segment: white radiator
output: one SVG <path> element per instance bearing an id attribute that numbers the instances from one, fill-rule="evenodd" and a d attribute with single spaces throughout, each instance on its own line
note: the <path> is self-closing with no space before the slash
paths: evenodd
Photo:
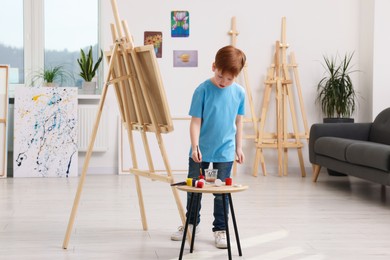
<path id="1" fill-rule="evenodd" d="M 89 141 L 92 134 L 93 128 L 95 123 L 97 111 L 99 106 L 97 105 L 83 104 L 79 104 L 78 107 L 78 152 L 86 152 L 88 149 Z M 98 152 L 104 152 L 108 150 L 108 124 L 107 107 L 104 108 L 100 120 L 99 126 L 94 144 L 93 150 L 91 151 Z"/>

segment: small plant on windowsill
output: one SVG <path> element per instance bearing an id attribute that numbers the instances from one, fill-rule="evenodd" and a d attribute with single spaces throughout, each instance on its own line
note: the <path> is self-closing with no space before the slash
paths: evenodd
<path id="1" fill-rule="evenodd" d="M 95 64 L 93 60 L 92 50 L 92 46 L 90 46 L 90 47 L 87 54 L 85 53 L 83 49 L 80 49 L 80 57 L 77 61 L 79 65 L 81 71 L 79 75 L 84 79 L 83 86 L 83 92 L 87 94 L 94 94 L 96 90 L 96 82 L 92 81 L 95 76 L 103 57 L 103 53 L 101 49 L 100 52 L 100 56 L 97 60 Z"/>
<path id="2" fill-rule="evenodd" d="M 58 65 L 56 66 L 50 66 L 33 73 L 32 80 L 32 86 L 42 86 L 55 87 L 60 86 L 64 83 L 71 77 L 69 72 L 66 71 L 62 65 Z"/>

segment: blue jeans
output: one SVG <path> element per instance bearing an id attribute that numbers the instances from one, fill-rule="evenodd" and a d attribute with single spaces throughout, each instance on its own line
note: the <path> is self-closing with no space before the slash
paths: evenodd
<path id="1" fill-rule="evenodd" d="M 213 228 L 213 232 L 222 230 L 226 230 L 223 209 L 223 203 L 221 194 L 214 194 L 214 214 Z M 204 162 L 198 163 L 194 162 L 192 158 L 189 158 L 189 167 L 188 178 L 193 178 L 198 179 L 200 172 L 200 166 L 202 169 L 202 173 L 204 173 L 204 170 L 209 168 L 210 162 Z M 217 178 L 223 181 L 230 176 L 231 171 L 233 162 L 223 162 L 221 163 L 213 162 L 213 169 L 218 169 L 218 173 Z M 199 193 L 194 196 L 200 195 L 198 212 L 196 212 L 196 200 L 194 200 L 192 207 L 191 215 L 189 221 L 190 224 L 194 224 L 195 220 L 195 213 L 198 217 L 196 225 L 198 225 L 200 221 L 201 200 L 203 194 Z M 189 218 L 188 214 L 191 196 L 194 194 L 190 193 L 187 193 L 187 212 L 186 217 Z M 226 195 L 226 205 L 227 215 L 229 212 L 229 201 Z"/>

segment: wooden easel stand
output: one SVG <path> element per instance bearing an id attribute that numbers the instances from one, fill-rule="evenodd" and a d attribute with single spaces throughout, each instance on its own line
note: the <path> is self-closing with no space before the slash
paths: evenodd
<path id="1" fill-rule="evenodd" d="M 300 139 L 304 138 L 308 140 L 309 132 L 304 107 L 297 67 L 294 54 L 291 54 L 291 64 L 287 64 L 287 56 L 286 52 L 288 45 L 286 42 L 286 32 L 285 17 L 282 18 L 282 42 L 277 41 L 275 45 L 275 50 L 274 63 L 270 67 L 267 74 L 267 78 L 265 82 L 265 88 L 261 113 L 261 119 L 257 138 L 256 153 L 253 171 L 253 175 L 257 177 L 258 166 L 260 162 L 264 175 L 267 175 L 263 153 L 263 148 L 275 148 L 278 152 L 278 176 L 287 175 L 288 163 L 288 148 L 297 148 L 302 177 L 306 177 L 302 152 L 303 145 Z M 275 90 L 276 116 L 276 132 L 272 133 L 265 132 L 265 123 L 271 97 L 272 90 Z M 290 76 L 289 69 L 292 68 L 295 79 L 295 84 L 297 88 L 299 104 L 305 130 L 304 134 L 299 132 L 296 112 L 292 89 L 293 80 Z M 293 132 L 289 134 L 288 130 L 287 111 L 289 107 L 291 115 L 291 121 L 293 128 Z"/>
<path id="2" fill-rule="evenodd" d="M 86 173 L 91 155 L 109 85 L 113 85 L 118 102 L 121 118 L 126 128 L 129 141 L 133 167 L 129 171 L 135 175 L 136 186 L 142 221 L 143 229 L 148 230 L 140 180 L 140 176 L 154 180 L 170 183 L 174 183 L 174 180 L 161 134 L 173 131 L 173 126 L 170 115 L 154 51 L 153 46 L 143 46 L 134 48 L 131 36 L 126 21 L 120 22 L 117 6 L 115 0 L 111 0 L 113 10 L 115 18 L 116 26 L 111 24 L 112 37 L 114 42 L 112 50 L 106 53 L 108 64 L 108 72 L 105 82 L 93 130 L 87 152 L 73 206 L 63 244 L 65 250 L 68 246 L 71 232 L 80 200 L 83 185 L 85 181 Z M 154 132 L 156 137 L 166 170 L 167 175 L 157 174 L 154 169 L 153 161 L 146 132 Z M 137 158 L 133 138 L 133 131 L 140 131 L 148 166 L 148 170 L 142 170 L 138 168 Z M 176 187 L 171 187 L 178 209 L 182 223 L 185 224 L 185 215 Z M 155 107 L 157 102 L 161 106 Z"/>

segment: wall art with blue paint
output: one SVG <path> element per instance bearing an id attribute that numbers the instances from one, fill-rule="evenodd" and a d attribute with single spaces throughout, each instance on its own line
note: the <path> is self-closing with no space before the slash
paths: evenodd
<path id="1" fill-rule="evenodd" d="M 14 152 L 13 159 L 14 177 L 64 177 L 77 176 L 78 164 L 77 134 L 78 130 L 77 125 L 77 88 L 64 87 L 15 87 L 14 124 Z"/>
<path id="2" fill-rule="evenodd" d="M 189 16 L 189 12 L 187 11 L 171 11 L 171 37 L 189 37 L 189 29 L 190 31 L 189 22 L 190 24 Z"/>

